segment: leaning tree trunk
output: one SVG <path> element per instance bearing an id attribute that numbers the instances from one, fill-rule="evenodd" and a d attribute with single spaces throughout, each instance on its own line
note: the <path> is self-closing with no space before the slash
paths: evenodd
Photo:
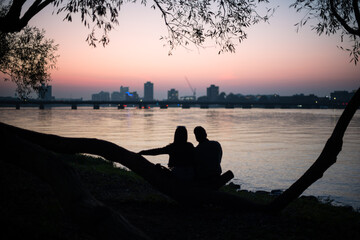
<path id="1" fill-rule="evenodd" d="M 360 88 L 359 88 L 346 107 L 338 121 L 334 129 L 332 134 L 326 143 L 324 148 L 318 158 L 310 168 L 291 186 L 281 195 L 272 202 L 269 207 L 271 211 L 279 211 L 283 209 L 291 202 L 295 199 L 299 197 L 307 188 L 323 176 L 324 172 L 335 163 L 338 155 L 342 148 L 343 141 L 343 137 L 348 126 L 353 116 L 360 105 Z"/>
<path id="2" fill-rule="evenodd" d="M 156 165 L 150 162 L 140 155 L 125 149 L 113 143 L 103 140 L 84 138 L 67 138 L 54 135 L 40 133 L 15 127 L 0 122 L 0 128 L 23 139 L 39 145 L 46 149 L 56 152 L 63 153 L 87 153 L 101 156 L 110 161 L 119 163 L 125 166 L 142 177 L 160 191 L 177 201 L 182 203 L 191 205 L 196 204 L 210 203 L 231 208 L 240 211 L 250 211 L 263 210 L 264 206 L 259 204 L 253 203 L 236 195 L 212 190 L 195 184 L 185 183 L 174 177 L 168 169 Z"/>
<path id="3" fill-rule="evenodd" d="M 84 188 L 77 173 L 73 168 L 66 164 L 55 154 L 41 147 L 15 135 L 10 133 L 1 127 L 0 131 L 3 142 L 1 146 L 2 161 L 9 163 L 32 173 L 50 185 L 64 210 L 78 225 L 84 232 L 87 232 L 98 239 L 149 239 L 143 233 L 132 225 L 122 216 L 97 200 Z"/>

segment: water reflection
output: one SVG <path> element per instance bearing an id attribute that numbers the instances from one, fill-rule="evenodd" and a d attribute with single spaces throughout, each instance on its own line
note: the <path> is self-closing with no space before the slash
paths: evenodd
<path id="1" fill-rule="evenodd" d="M 173 141 L 173 133 L 178 125 L 183 125 L 187 127 L 189 134 L 189 141 L 196 145 L 196 141 L 193 132 L 194 127 L 201 125 L 207 130 L 209 139 L 220 141 L 224 152 L 222 165 L 224 170 L 230 169 L 234 172 L 236 180 L 244 189 L 257 190 L 286 189 L 317 159 L 326 141 L 330 135 L 342 111 L 338 110 L 259 109 L 182 109 L 178 108 L 160 109 L 130 109 L 102 108 L 96 111 L 89 107 L 80 107 L 76 110 L 65 108 L 57 108 L 41 110 L 24 108 L 19 110 L 11 109 L 0 109 L 0 121 L 37 131 L 71 137 L 92 137 L 108 140 L 135 152 L 168 144 Z M 343 151 L 339 155 L 337 162 L 325 174 L 323 178 L 308 189 L 307 194 L 326 196 L 330 195 L 334 198 L 360 207 L 360 165 L 358 161 L 360 154 L 360 114 L 356 113 L 344 137 Z M 149 160 L 166 165 L 168 158 L 164 156 L 148 157 Z"/>

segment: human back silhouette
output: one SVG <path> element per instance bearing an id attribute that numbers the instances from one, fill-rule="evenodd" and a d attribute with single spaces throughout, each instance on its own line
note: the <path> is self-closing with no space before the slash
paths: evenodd
<path id="1" fill-rule="evenodd" d="M 207 138 L 207 134 L 204 128 L 200 126 L 194 127 L 194 132 L 196 139 L 199 143 L 195 149 L 196 162 L 195 167 L 195 177 L 197 181 L 205 183 L 209 183 L 214 181 L 221 175 L 222 171 L 221 166 L 222 152 L 222 148 L 219 142 L 215 141 L 212 141 Z"/>

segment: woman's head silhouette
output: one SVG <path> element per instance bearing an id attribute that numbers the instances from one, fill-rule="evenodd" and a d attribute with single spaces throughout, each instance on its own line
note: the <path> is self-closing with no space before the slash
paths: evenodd
<path id="1" fill-rule="evenodd" d="M 174 137 L 174 143 L 186 143 L 188 138 L 188 135 L 187 130 L 185 126 L 178 126 L 175 132 Z"/>

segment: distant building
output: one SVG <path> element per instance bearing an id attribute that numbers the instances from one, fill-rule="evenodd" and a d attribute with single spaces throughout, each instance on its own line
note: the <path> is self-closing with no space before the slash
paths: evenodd
<path id="1" fill-rule="evenodd" d="M 168 100 L 171 101 L 175 101 L 179 100 L 179 96 L 178 91 L 174 89 L 170 89 L 168 92 Z"/>
<path id="2" fill-rule="evenodd" d="M 207 99 L 210 101 L 216 101 L 219 95 L 219 87 L 214 85 L 211 85 L 211 86 L 207 88 Z"/>
<path id="3" fill-rule="evenodd" d="M 280 101 L 280 96 L 277 94 L 273 94 L 271 95 L 257 95 L 256 97 L 259 102 L 267 102 L 276 103 Z M 301 96 L 305 99 L 304 95 Z"/>
<path id="4" fill-rule="evenodd" d="M 354 92 L 342 91 L 335 91 L 331 93 L 330 92 L 331 100 L 332 102 L 341 103 L 348 103 L 354 94 Z"/>
<path id="5" fill-rule="evenodd" d="M 107 92 L 101 91 L 101 92 L 96 94 L 92 94 L 92 101 L 110 101 L 110 96 L 109 92 Z"/>
<path id="6" fill-rule="evenodd" d="M 113 92 L 112 91 L 111 97 L 111 101 L 121 101 L 122 99 L 121 100 L 121 96 L 120 92 L 115 92 L 117 91 Z"/>
<path id="7" fill-rule="evenodd" d="M 79 98 L 56 98 L 56 100 L 61 101 L 78 101 L 76 102 L 80 101 L 83 101 L 83 98 L 81 97 Z"/>
<path id="8" fill-rule="evenodd" d="M 180 97 L 180 100 L 185 101 L 195 101 L 196 99 L 196 97 L 194 96 L 184 96 Z"/>
<path id="9" fill-rule="evenodd" d="M 126 100 L 134 101 L 138 101 L 139 100 L 139 96 L 137 92 L 135 91 L 133 92 L 127 92 L 126 95 Z"/>
<path id="10" fill-rule="evenodd" d="M 144 100 L 146 101 L 150 101 L 154 100 L 154 92 L 153 83 L 152 83 L 148 81 L 144 85 Z"/>
<path id="11" fill-rule="evenodd" d="M 300 94 L 296 94 L 292 96 L 280 96 L 276 98 L 277 102 L 279 102 L 289 104 L 315 104 L 319 103 L 319 98 L 313 94 L 308 95 Z"/>
<path id="12" fill-rule="evenodd" d="M 121 86 L 120 89 L 120 99 L 118 100 L 126 100 L 127 98 L 127 93 L 129 93 L 129 87 L 125 87 Z"/>
<path id="13" fill-rule="evenodd" d="M 52 86 L 48 85 L 42 84 L 39 90 L 38 97 L 39 99 L 48 101 L 56 99 L 52 96 Z"/>

